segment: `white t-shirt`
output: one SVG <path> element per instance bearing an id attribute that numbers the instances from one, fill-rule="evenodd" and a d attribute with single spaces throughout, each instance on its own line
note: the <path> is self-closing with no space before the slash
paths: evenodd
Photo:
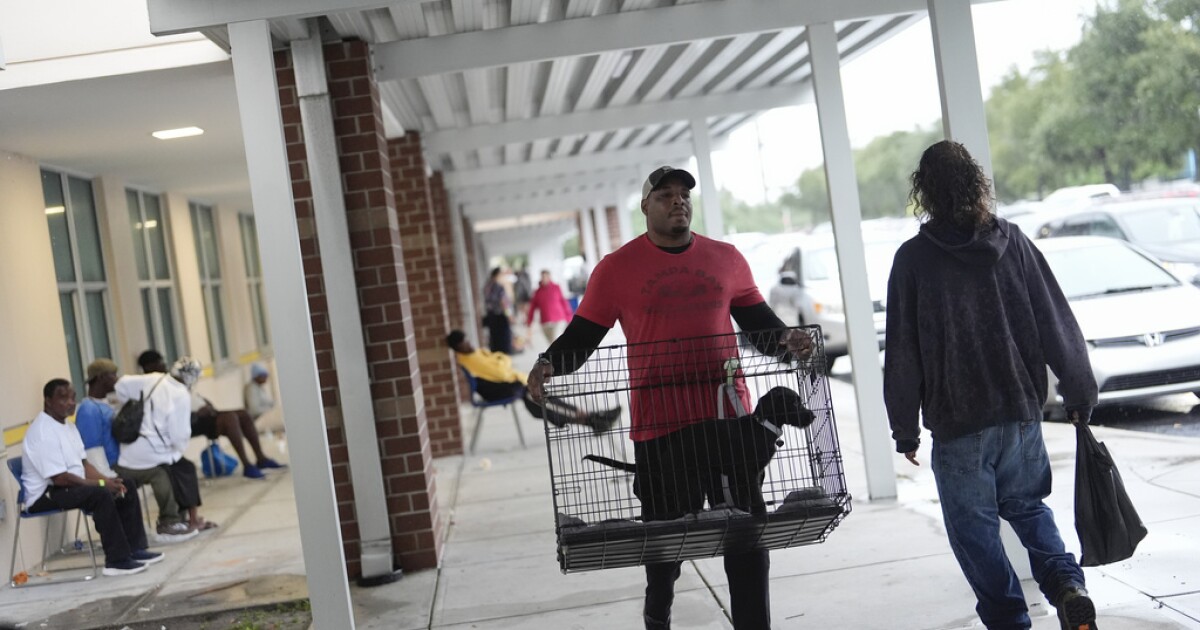
<path id="1" fill-rule="evenodd" d="M 83 478 L 85 474 L 83 464 L 86 454 L 82 439 L 73 423 L 61 423 L 42 411 L 29 426 L 23 442 L 23 459 L 22 484 L 26 491 L 26 504 L 31 505 L 44 494 L 53 483 L 52 476 L 68 472 Z"/>
<path id="2" fill-rule="evenodd" d="M 172 377 L 157 373 L 140 375 L 126 375 L 121 377 L 115 385 L 115 392 L 118 410 L 127 400 L 136 399 L 145 391 L 145 418 L 139 438 L 131 444 L 121 444 L 118 465 L 137 470 L 144 470 L 156 467 L 161 464 L 171 464 L 179 460 L 191 437 L 191 423 L 190 396 L 186 388 Z"/>

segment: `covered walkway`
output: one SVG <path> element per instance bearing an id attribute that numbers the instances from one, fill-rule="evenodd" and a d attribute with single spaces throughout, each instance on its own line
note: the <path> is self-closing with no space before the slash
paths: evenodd
<path id="1" fill-rule="evenodd" d="M 436 458 L 439 504 L 449 521 L 440 567 L 408 574 L 395 584 L 369 589 L 351 587 L 356 627 L 384 630 L 464 629 L 605 630 L 637 626 L 644 582 L 640 568 L 563 575 L 558 570 L 544 435 L 522 410 L 529 448 L 521 449 L 507 411 L 488 412 L 477 455 Z M 825 543 L 772 553 L 773 625 L 781 630 L 801 628 L 934 630 L 981 627 L 973 612 L 974 600 L 950 552 L 940 520 L 933 479 L 927 465 L 917 470 L 897 461 L 899 500 L 868 501 L 850 385 L 836 379 L 831 384 L 854 510 Z M 135 577 L 0 593 L 0 621 L 26 622 L 26 628 L 199 628 L 176 621 L 144 622 L 296 600 L 307 595 L 289 474 L 249 488 L 235 480 L 217 482 L 209 495 L 209 515 L 224 520 L 222 528 L 195 541 L 169 547 L 167 562 Z M 1104 630 L 1167 630 L 1200 628 L 1200 593 L 1194 571 L 1200 561 L 1200 466 L 1192 439 L 1097 428 L 1096 434 L 1113 452 L 1150 531 L 1134 560 L 1086 572 Z M 679 583 L 673 628 L 728 630 L 726 579 L 719 559 L 687 563 Z M 1077 548 L 1071 513 L 1074 432 L 1067 424 L 1046 424 L 1045 435 L 1055 474 L 1055 493 L 1049 498 L 1069 547 Z M 1023 582 L 1036 630 L 1055 630 L 1059 624 L 1032 581 Z M 474 415 L 464 409 L 464 425 Z M 517 361 L 531 363 L 528 352 Z"/>

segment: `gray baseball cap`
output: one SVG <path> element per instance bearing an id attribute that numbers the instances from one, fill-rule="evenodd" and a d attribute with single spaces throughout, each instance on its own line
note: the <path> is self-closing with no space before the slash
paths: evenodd
<path id="1" fill-rule="evenodd" d="M 671 178 L 677 178 L 683 182 L 689 190 L 695 187 L 696 181 L 692 174 L 683 169 L 679 169 L 668 166 L 661 166 L 650 173 L 643 185 L 642 198 L 644 201 L 649 196 L 651 192 L 657 188 L 663 183 Z"/>

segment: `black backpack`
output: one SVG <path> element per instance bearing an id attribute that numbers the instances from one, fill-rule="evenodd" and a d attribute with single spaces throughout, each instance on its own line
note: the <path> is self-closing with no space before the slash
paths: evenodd
<path id="1" fill-rule="evenodd" d="M 116 440 L 123 444 L 131 444 L 139 438 L 144 418 L 146 392 L 143 391 L 136 400 L 130 399 L 119 409 L 112 420 L 111 433 Z M 150 390 L 151 394 L 167 375 L 163 375 Z"/>

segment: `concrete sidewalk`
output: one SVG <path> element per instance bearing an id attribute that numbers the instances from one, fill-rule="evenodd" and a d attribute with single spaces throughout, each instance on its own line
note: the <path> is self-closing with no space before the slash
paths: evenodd
<path id="1" fill-rule="evenodd" d="M 639 628 L 643 581 L 640 567 L 564 575 L 558 570 L 544 433 L 532 418 L 523 425 L 529 448 L 521 449 L 508 411 L 494 408 L 485 414 L 478 455 L 436 460 L 440 504 L 450 524 L 441 568 L 408 574 L 398 583 L 371 589 L 352 588 L 359 628 L 409 630 L 437 628 L 610 630 Z M 925 447 L 919 469 L 896 456 L 899 500 L 868 501 L 852 387 L 836 378 L 831 384 L 850 490 L 855 497 L 853 511 L 824 544 L 773 552 L 772 583 L 774 628 L 929 629 L 978 627 L 973 598 L 947 546 Z M 146 621 L 295 600 L 307 595 L 290 474 L 283 472 L 262 483 L 230 477 L 204 487 L 204 514 L 222 526 L 190 542 L 160 548 L 169 554 L 165 562 L 135 576 L 29 589 L 0 589 L 0 620 L 22 623 L 25 628 L 117 628 Z M 1150 533 L 1132 560 L 1086 572 L 1105 630 L 1200 628 L 1200 440 L 1098 428 L 1095 434 L 1109 446 Z M 674 629 L 731 629 L 725 610 L 728 595 L 720 559 L 686 563 L 678 588 Z M 1070 425 L 1046 424 L 1044 430 L 1055 474 L 1055 492 L 1050 499 L 1069 547 L 1077 547 L 1072 511 L 1074 433 Z M 1053 613 L 1031 582 L 1025 586 L 1038 630 L 1058 628 Z M 534 355 L 519 355 L 518 364 L 528 367 Z M 165 620 L 153 627 L 178 628 L 181 624 Z"/>
<path id="2" fill-rule="evenodd" d="M 441 500 L 451 519 L 442 569 L 409 575 L 399 584 L 354 593 L 361 628 L 600 629 L 639 628 L 644 573 L 638 568 L 565 575 L 558 571 L 544 434 L 534 431 L 537 441 L 522 451 L 506 411 L 488 412 L 477 456 L 438 460 L 439 487 L 448 488 Z M 832 388 L 850 489 L 855 498 L 853 511 L 824 544 L 772 552 L 773 625 L 777 628 L 929 629 L 982 627 L 973 613 L 974 599 L 947 545 L 926 448 L 920 469 L 896 456 L 900 500 L 868 501 L 852 387 L 835 379 Z M 1099 428 L 1095 434 L 1109 445 L 1150 533 L 1133 560 L 1086 572 L 1105 630 L 1200 628 L 1200 441 Z M 720 559 L 688 562 L 678 585 L 673 628 L 732 628 L 725 613 L 727 589 Z M 1055 473 L 1055 491 L 1050 501 L 1069 547 L 1078 552 L 1072 508 L 1075 435 L 1070 425 L 1048 424 L 1044 430 Z M 1054 630 L 1059 624 L 1032 581 L 1024 584 L 1037 630 Z"/>

